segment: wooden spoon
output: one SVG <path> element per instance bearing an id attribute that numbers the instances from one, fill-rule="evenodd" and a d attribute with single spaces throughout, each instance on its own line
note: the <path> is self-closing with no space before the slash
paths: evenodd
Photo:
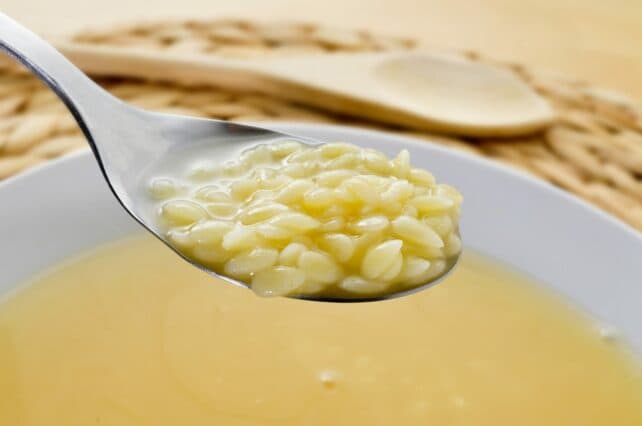
<path id="1" fill-rule="evenodd" d="M 120 48 L 86 45 L 66 42 L 57 44 L 58 48 L 82 69 L 94 75 L 129 76 L 157 79 L 168 79 L 185 83 L 215 85 L 245 91 L 255 91 L 344 114 L 371 119 L 390 124 L 470 136 L 515 136 L 539 131 L 552 121 L 553 113 L 548 103 L 511 71 L 475 62 L 453 55 L 412 52 L 352 54 L 331 54 L 297 57 L 267 57 L 237 60 L 203 55 L 186 55 L 132 48 Z"/>

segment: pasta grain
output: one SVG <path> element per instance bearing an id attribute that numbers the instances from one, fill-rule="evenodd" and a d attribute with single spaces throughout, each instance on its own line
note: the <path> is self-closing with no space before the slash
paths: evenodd
<path id="1" fill-rule="evenodd" d="M 312 295 L 334 298 L 369 297 L 408 289 L 425 283 L 443 274 L 463 249 L 457 226 L 462 197 L 456 189 L 437 182 L 429 171 L 411 167 L 409 153 L 404 150 L 391 160 L 380 152 L 344 143 L 331 143 L 310 148 L 292 140 L 272 145 L 261 145 L 221 164 L 197 163 L 183 176 L 160 176 L 149 183 L 150 199 L 158 205 L 158 222 L 171 244 L 187 256 L 217 272 L 245 282 L 261 296 Z"/>

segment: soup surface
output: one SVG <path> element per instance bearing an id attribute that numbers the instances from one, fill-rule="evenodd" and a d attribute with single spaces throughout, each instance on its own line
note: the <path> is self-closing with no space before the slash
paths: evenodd
<path id="1" fill-rule="evenodd" d="M 548 291 L 479 257 L 466 253 L 456 272 L 440 285 L 410 297 L 383 302 L 359 304 L 326 304 L 287 299 L 263 299 L 246 290 L 226 285 L 188 265 L 151 237 L 140 237 L 109 245 L 43 276 L 0 303 L 0 425 L 115 425 L 280 425 L 522 425 L 642 425 L 642 374 L 634 356 L 617 340 L 601 334 L 598 327 Z"/>

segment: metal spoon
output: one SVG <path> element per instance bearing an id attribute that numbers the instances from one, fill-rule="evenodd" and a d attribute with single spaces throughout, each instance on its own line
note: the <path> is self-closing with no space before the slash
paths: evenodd
<path id="1" fill-rule="evenodd" d="M 285 134 L 261 128 L 222 121 L 196 118 L 145 111 L 122 102 L 101 88 L 53 47 L 35 34 L 0 12 L 0 49 L 6 51 L 27 67 L 56 93 L 69 109 L 87 139 L 100 168 L 111 190 L 125 210 L 145 228 L 193 265 L 229 283 L 247 288 L 247 284 L 219 274 L 187 257 L 169 243 L 164 235 L 141 208 L 141 172 L 170 153 L 185 150 L 204 143 L 216 145 L 222 149 L 238 151 L 241 146 L 247 148 L 259 144 L 268 144 L 285 138 L 309 145 L 316 145 L 322 142 Z M 456 264 L 456 259 L 442 275 L 431 281 L 407 291 L 366 298 L 342 299 L 317 298 L 306 296 L 301 298 L 310 300 L 351 302 L 380 300 L 402 296 L 419 291 L 437 283 L 450 273 Z"/>

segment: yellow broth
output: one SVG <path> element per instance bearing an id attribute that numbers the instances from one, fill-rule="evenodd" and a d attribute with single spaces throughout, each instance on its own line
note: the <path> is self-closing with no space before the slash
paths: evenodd
<path id="1" fill-rule="evenodd" d="M 637 360 L 619 341 L 601 337 L 598 326 L 547 290 L 479 256 L 466 253 L 455 273 L 439 286 L 406 298 L 366 304 L 327 304 L 287 299 L 263 299 L 246 290 L 227 285 L 188 265 L 154 239 L 138 237 L 103 247 L 42 276 L 0 303 L 0 425 L 14 426 L 135 425 L 387 425 L 472 425 L 479 426 L 578 425 L 642 425 L 642 375 Z"/>

